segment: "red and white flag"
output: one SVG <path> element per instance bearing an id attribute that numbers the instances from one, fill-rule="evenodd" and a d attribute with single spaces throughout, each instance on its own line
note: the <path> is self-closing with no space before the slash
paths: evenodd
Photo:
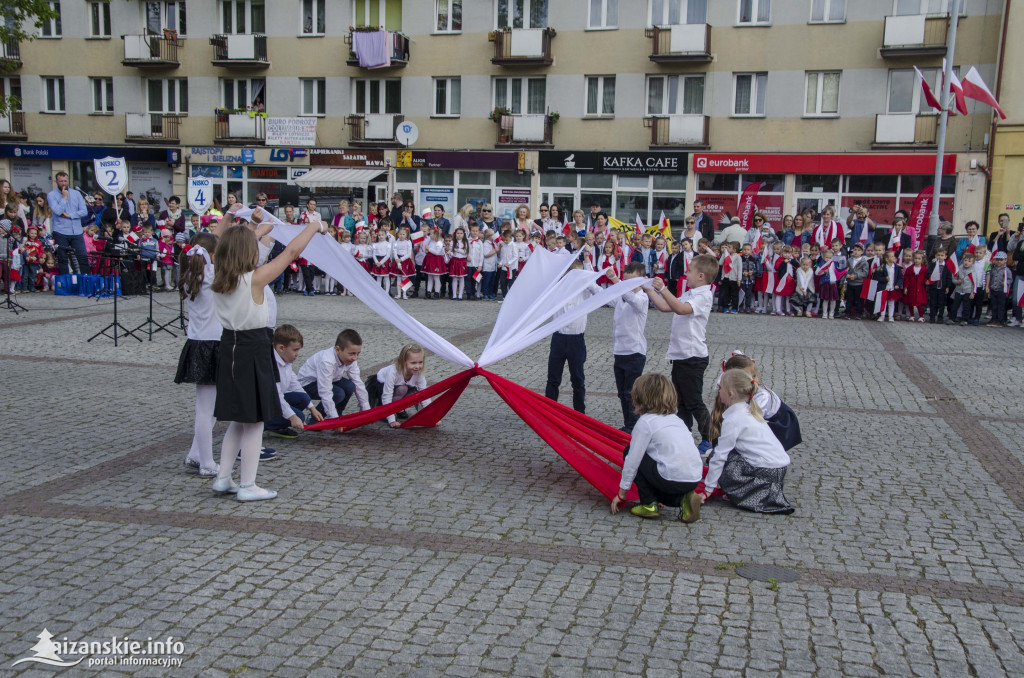
<path id="1" fill-rule="evenodd" d="M 929 106 L 937 110 L 942 111 L 942 106 L 941 105 L 934 95 L 927 81 L 924 76 L 918 68 L 914 65 L 914 69 L 917 75 L 924 94 L 925 99 Z"/>
<path id="2" fill-rule="evenodd" d="M 975 235 L 971 240 L 968 246 L 965 251 L 968 253 L 974 254 L 978 245 L 982 244 L 981 236 Z"/>
<path id="3" fill-rule="evenodd" d="M 728 252 L 722 256 L 722 261 L 721 259 L 723 273 L 727 274 L 731 273 L 732 269 L 732 256 Z"/>
<path id="4" fill-rule="evenodd" d="M 472 278 L 475 282 L 479 282 L 482 278 L 482 274 L 480 270 L 478 269 L 472 274 Z"/>
<path id="5" fill-rule="evenodd" d="M 1019 279 L 1016 281 L 1015 298 L 1016 302 L 1016 306 L 1020 307 L 1024 307 L 1024 279 Z"/>
<path id="6" fill-rule="evenodd" d="M 124 237 L 129 243 L 134 244 L 139 240 L 139 235 L 135 231 L 131 231 Z"/>
<path id="7" fill-rule="evenodd" d="M 972 66 L 962 81 L 962 88 L 964 96 L 987 104 L 996 110 L 1002 120 L 1006 117 L 995 98 L 984 81 L 981 77 L 976 68 Z"/>
<path id="8" fill-rule="evenodd" d="M 815 275 L 820 278 L 828 278 L 825 282 L 832 283 L 837 283 L 837 276 L 835 266 L 833 261 L 828 261 L 830 262 L 824 263 L 815 270 Z"/>
<path id="9" fill-rule="evenodd" d="M 822 248 L 830 247 L 833 240 L 838 239 L 845 242 L 845 234 L 843 226 L 838 221 L 832 220 L 827 222 L 823 219 L 814 235 L 815 242 Z"/>
<path id="10" fill-rule="evenodd" d="M 636 217 L 635 228 L 635 233 L 642 236 L 646 230 L 646 226 L 638 213 L 637 213 Z"/>
<path id="11" fill-rule="evenodd" d="M 955 252 L 950 255 L 946 262 L 946 267 L 950 270 L 951 274 L 955 277 L 959 274 L 959 263 Z"/>
<path id="12" fill-rule="evenodd" d="M 399 286 L 402 291 L 406 292 L 413 287 L 413 283 L 411 281 L 408 277 L 404 277 L 401 281 Z"/>
<path id="13" fill-rule="evenodd" d="M 899 250 L 901 246 L 901 238 L 902 232 L 898 232 L 895 227 L 891 229 L 887 249 L 895 252 Z"/>
<path id="14" fill-rule="evenodd" d="M 961 114 L 966 115 L 968 114 L 963 87 L 955 72 L 951 71 L 951 78 L 949 90 L 954 96 L 955 107 Z M 943 74 L 945 70 L 946 59 L 943 58 Z"/>
<path id="15" fill-rule="evenodd" d="M 422 242 L 425 236 L 425 234 L 422 230 L 418 230 L 410 234 L 410 239 L 414 244 L 418 244 Z"/>
<path id="16" fill-rule="evenodd" d="M 969 273 L 967 277 L 969 282 L 971 283 L 972 289 L 972 293 L 977 293 L 977 284 L 974 277 L 973 273 Z"/>
<path id="17" fill-rule="evenodd" d="M 759 190 L 763 186 L 763 182 L 756 182 L 747 186 L 744 190 L 741 196 L 738 207 L 740 221 L 740 225 L 746 230 L 750 230 L 754 213 L 756 209 L 755 203 Z"/>

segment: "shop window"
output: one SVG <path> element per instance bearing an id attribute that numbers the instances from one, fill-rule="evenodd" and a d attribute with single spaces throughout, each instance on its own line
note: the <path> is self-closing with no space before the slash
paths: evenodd
<path id="1" fill-rule="evenodd" d="M 615 211 L 613 215 L 623 221 L 629 222 L 634 220 L 637 214 L 649 225 L 649 195 L 647 192 L 641 193 L 618 191 L 616 194 L 616 200 Z"/>
<path id="2" fill-rule="evenodd" d="M 823 117 L 838 116 L 838 111 L 840 81 L 841 71 L 825 71 L 821 72 L 813 71 L 806 73 L 805 108 L 804 116 L 809 117 L 819 116 Z"/>
<path id="3" fill-rule="evenodd" d="M 845 18 L 845 0 L 812 0 L 811 7 L 811 16 L 810 21 L 814 23 L 844 22 Z"/>
<path id="4" fill-rule="evenodd" d="M 469 185 L 476 185 L 491 186 L 491 173 L 487 171 L 471 171 L 461 170 L 458 175 L 460 185 L 464 184 Z"/>
<path id="5" fill-rule="evenodd" d="M 56 16 L 43 22 L 39 28 L 39 36 L 45 38 L 62 38 L 61 2 L 52 1 L 48 3 L 50 9 L 56 13 Z"/>
<path id="6" fill-rule="evenodd" d="M 504 170 L 496 171 L 495 181 L 496 185 L 506 187 L 524 187 L 529 188 L 531 185 L 531 179 L 530 175 Z"/>
<path id="7" fill-rule="evenodd" d="M 705 75 L 691 75 L 687 76 L 677 75 L 653 75 L 648 77 L 647 84 L 647 115 L 704 114 L 704 93 Z"/>
<path id="8" fill-rule="evenodd" d="M 460 187 L 457 192 L 457 209 L 466 204 L 472 204 L 479 217 L 480 206 L 485 203 L 490 203 L 492 200 L 492 190 L 488 187 Z"/>
<path id="9" fill-rule="evenodd" d="M 668 195 L 656 193 L 653 196 L 651 213 L 652 219 L 658 219 L 662 211 L 672 224 L 674 231 L 685 224 L 685 218 L 687 214 L 685 196 L 681 195 Z"/>
<path id="10" fill-rule="evenodd" d="M 928 175 L 902 175 L 900 178 L 900 193 L 904 195 L 911 194 L 915 195 L 928 186 L 934 184 L 934 176 L 930 174 Z M 956 191 L 956 175 L 944 175 L 942 179 L 941 194 L 946 195 L 954 195 Z"/>
<path id="11" fill-rule="evenodd" d="M 305 36 L 322 36 L 325 32 L 325 4 L 326 0 L 302 0 L 301 7 L 301 33 Z"/>
<path id="12" fill-rule="evenodd" d="M 749 25 L 766 24 L 770 22 L 771 0 L 739 0 L 739 15 L 738 20 L 740 25 Z"/>
<path id="13" fill-rule="evenodd" d="M 796 175 L 796 183 L 795 192 L 800 193 L 820 192 L 829 193 L 837 193 L 839 190 L 839 175 Z"/>
<path id="14" fill-rule="evenodd" d="M 586 76 L 587 96 L 585 116 L 594 116 L 611 117 L 615 115 L 615 76 Z"/>
<path id="15" fill-rule="evenodd" d="M 576 188 L 578 185 L 578 175 L 570 173 L 547 173 L 540 176 L 540 185 L 545 188 Z"/>
<path id="16" fill-rule="evenodd" d="M 650 0 L 650 26 L 666 26 L 688 24 L 706 24 L 707 0 Z"/>
<path id="17" fill-rule="evenodd" d="M 896 194 L 898 186 L 898 177 L 893 175 L 851 175 L 846 178 L 845 193 L 855 193 L 880 194 L 889 193 Z"/>
<path id="18" fill-rule="evenodd" d="M 739 180 L 739 176 L 735 174 L 717 173 L 699 173 L 697 177 L 698 190 L 703 191 L 711 191 L 734 192 L 738 190 Z"/>
<path id="19" fill-rule="evenodd" d="M 110 7 L 109 2 L 103 1 L 89 2 L 90 24 L 90 37 L 97 38 L 109 38 L 111 34 Z"/>
<path id="20" fill-rule="evenodd" d="M 613 178 L 612 175 L 602 174 L 596 174 L 592 175 L 581 175 L 581 186 L 584 188 L 601 188 L 612 189 Z"/>
<path id="21" fill-rule="evenodd" d="M 506 27 L 513 28 L 547 28 L 548 0 L 497 0 L 496 28 L 501 29 Z"/>
<path id="22" fill-rule="evenodd" d="M 684 173 L 683 175 L 653 175 L 653 189 L 656 191 L 662 190 L 683 191 L 686 189 L 687 181 L 687 177 Z"/>
<path id="23" fill-rule="evenodd" d="M 618 9 L 618 0 L 589 0 L 589 6 L 588 29 L 612 29 L 617 27 Z"/>
<path id="24" fill-rule="evenodd" d="M 524 114 L 544 114 L 546 110 L 546 79 L 542 77 L 532 78 L 510 77 L 495 77 L 493 83 L 493 104 L 494 108 L 502 107 L 507 108 L 515 115 Z"/>
<path id="25" fill-rule="evenodd" d="M 580 197 L 580 203 L 584 210 L 589 214 L 589 206 L 594 203 L 598 204 L 601 210 L 610 216 L 614 215 L 612 209 L 612 193 L 581 192 Z"/>
<path id="26" fill-rule="evenodd" d="M 767 73 L 736 73 L 734 77 L 734 116 L 765 116 Z"/>
<path id="27" fill-rule="evenodd" d="M 454 170 L 430 169 L 419 170 L 419 180 L 421 185 L 430 186 L 452 186 L 454 183 Z"/>
<path id="28" fill-rule="evenodd" d="M 436 77 L 434 81 L 434 91 L 435 95 L 434 116 L 443 117 L 459 117 L 461 113 L 461 77 Z"/>
<path id="29" fill-rule="evenodd" d="M 462 0 L 436 0 L 436 31 L 442 33 L 450 33 L 461 32 L 462 28 Z"/>
<path id="30" fill-rule="evenodd" d="M 383 113 L 388 114 L 400 114 L 402 106 L 401 95 L 401 79 L 355 79 L 353 85 L 355 94 L 353 98 L 354 104 L 353 114 L 362 115 Z"/>
<path id="31" fill-rule="evenodd" d="M 113 96 L 113 78 L 90 78 L 92 89 L 92 112 L 100 114 L 112 114 L 114 111 Z"/>
<path id="32" fill-rule="evenodd" d="M 740 191 L 744 189 L 751 184 L 760 182 L 764 185 L 758 191 L 762 193 L 784 193 L 784 175 L 774 174 L 745 174 L 741 175 Z"/>

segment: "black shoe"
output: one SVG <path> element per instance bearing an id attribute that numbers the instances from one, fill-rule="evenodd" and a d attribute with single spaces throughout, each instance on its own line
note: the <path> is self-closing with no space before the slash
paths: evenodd
<path id="1" fill-rule="evenodd" d="M 396 418 L 401 421 L 406 421 L 409 417 L 408 413 L 404 410 L 402 411 L 401 411 L 396 414 Z"/>
<path id="2" fill-rule="evenodd" d="M 266 432 L 281 438 L 290 439 L 296 439 L 299 435 L 297 431 L 290 427 L 286 427 L 281 429 L 268 429 Z"/>

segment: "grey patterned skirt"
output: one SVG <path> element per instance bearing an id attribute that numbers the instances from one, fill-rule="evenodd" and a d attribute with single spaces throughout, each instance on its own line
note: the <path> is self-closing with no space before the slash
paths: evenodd
<path id="1" fill-rule="evenodd" d="M 719 480 L 718 485 L 733 504 L 740 508 L 755 512 L 773 514 L 790 514 L 795 510 L 786 499 L 783 493 L 783 483 L 787 468 L 761 468 L 752 466 L 738 454 L 734 453 L 727 459 Z"/>

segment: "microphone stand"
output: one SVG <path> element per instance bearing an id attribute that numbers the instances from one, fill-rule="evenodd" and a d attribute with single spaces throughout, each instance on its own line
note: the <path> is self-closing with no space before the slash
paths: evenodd
<path id="1" fill-rule="evenodd" d="M 7 257 L 6 266 L 6 273 L 3 277 L 5 300 L 0 303 L 0 308 L 4 308 L 18 315 L 20 310 L 26 312 L 29 310 L 23 306 L 12 298 L 11 290 L 12 272 L 11 264 L 12 260 L 11 254 L 13 249 L 12 244 L 13 237 L 8 229 L 6 236 Z"/>
<path id="2" fill-rule="evenodd" d="M 136 332 L 148 327 L 148 333 L 149 341 L 152 341 L 153 333 L 163 331 L 176 338 L 178 336 L 167 329 L 165 325 L 161 325 L 153 320 L 153 281 L 155 278 L 156 258 L 148 262 L 146 272 L 149 303 L 149 314 L 147 320 L 142 323 L 132 331 Z M 152 274 L 152 279 L 149 274 Z"/>

